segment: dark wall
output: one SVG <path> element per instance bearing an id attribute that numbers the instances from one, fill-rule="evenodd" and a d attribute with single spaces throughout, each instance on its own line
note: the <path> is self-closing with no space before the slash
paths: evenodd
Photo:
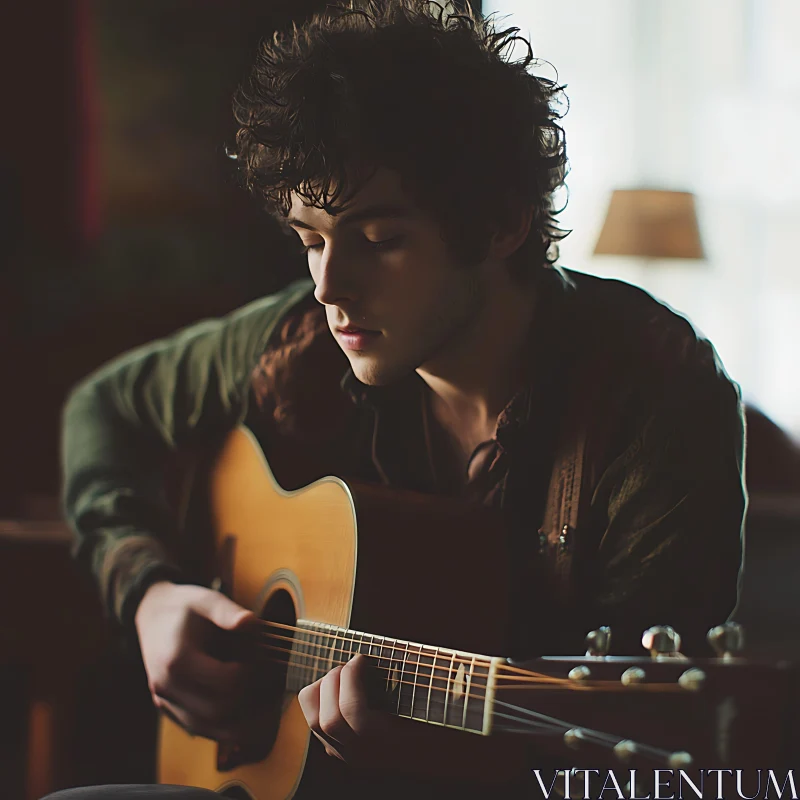
<path id="1" fill-rule="evenodd" d="M 261 294 L 277 289 L 304 270 L 275 224 L 235 183 L 232 163 L 223 150 L 236 131 L 229 104 L 233 89 L 246 72 L 259 39 L 324 5 L 312 1 L 200 0 L 73 0 L 65 3 L 15 4 L 2 54 L 3 123 L 0 134 L 0 516 L 49 514 L 58 486 L 58 434 L 60 409 L 68 389 L 82 376 L 117 353 L 206 316 L 222 314 Z"/>

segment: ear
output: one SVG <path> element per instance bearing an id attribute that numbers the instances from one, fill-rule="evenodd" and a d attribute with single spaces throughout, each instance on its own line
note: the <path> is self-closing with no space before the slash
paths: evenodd
<path id="1" fill-rule="evenodd" d="M 489 257 L 499 260 L 507 259 L 524 243 L 528 236 L 532 222 L 533 214 L 533 206 L 516 206 L 513 214 L 506 218 L 502 227 L 493 233 L 488 252 Z"/>

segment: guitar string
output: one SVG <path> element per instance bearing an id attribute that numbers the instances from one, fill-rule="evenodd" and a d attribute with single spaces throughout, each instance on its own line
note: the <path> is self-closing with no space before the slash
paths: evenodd
<path id="1" fill-rule="evenodd" d="M 649 756 L 655 760 L 659 759 L 667 763 L 674 752 L 640 742 L 565 722 L 556 718 L 506 703 L 501 704 L 507 707 L 525 713 L 535 713 L 538 719 L 534 722 L 534 726 L 543 728 L 548 725 L 560 732 L 562 728 L 569 730 L 580 730 L 581 738 L 612 748 L 621 742 L 628 741 L 635 747 L 635 754 L 639 756 Z M 518 728 L 493 726 L 493 730 L 515 733 L 526 733 Z M 493 712 L 495 716 L 520 722 L 520 718 L 500 712 Z"/>
<path id="2" fill-rule="evenodd" d="M 494 704 L 502 707 L 521 712 L 529 716 L 527 717 L 504 715 L 500 712 L 492 710 L 493 714 L 503 716 L 525 725 L 531 724 L 538 725 L 542 722 L 561 732 L 571 729 L 580 728 L 582 732 L 591 733 L 597 737 L 603 738 L 604 742 L 617 743 L 623 739 L 616 735 L 604 733 L 580 726 L 574 723 L 569 723 L 539 712 L 509 703 L 495 698 Z M 475 694 L 470 691 L 469 696 L 465 696 L 465 703 L 470 699 L 481 700 L 487 699 L 485 694 Z M 430 689 L 440 693 L 448 691 L 443 687 L 430 686 Z M 445 702 L 438 702 L 434 708 L 446 709 Z M 411 681 L 397 681 L 405 685 L 416 685 Z M 414 711 L 412 706 L 408 711 L 412 719 L 417 719 L 413 716 Z M 276 660 L 276 663 L 287 665 L 291 662 Z M 438 697 L 432 698 L 434 702 L 439 701 Z M 425 718 L 429 721 L 430 714 Z M 487 686 L 478 686 L 482 689 Z M 650 747 L 645 744 L 641 747 Z M 463 712 L 459 711 L 459 716 Z M 533 716 L 533 720 L 528 718 Z"/>
<path id="3" fill-rule="evenodd" d="M 308 645 L 312 648 L 318 650 L 353 655 L 360 654 L 378 659 L 398 660 L 400 656 L 388 656 L 380 654 L 352 652 L 343 647 L 328 648 L 324 643 L 316 643 L 309 640 L 301 640 L 291 637 L 264 633 L 261 638 L 277 640 Z M 447 670 L 449 674 L 453 672 L 453 662 L 460 664 L 473 664 L 472 660 L 453 658 L 448 654 L 432 655 L 428 656 L 433 659 L 445 659 L 452 662 L 448 665 L 411 661 L 406 659 L 403 663 L 412 666 L 422 666 L 437 670 Z M 378 648 L 389 648 L 389 645 L 383 645 L 339 637 L 345 642 L 356 643 Z M 559 684 L 565 683 L 567 679 L 545 676 L 539 680 L 545 683 Z M 528 675 L 520 675 L 508 676 L 508 679 L 527 680 L 538 673 L 532 673 Z M 405 649 L 400 651 L 403 656 L 411 652 L 420 657 L 426 657 L 425 653 Z M 484 657 L 479 657 L 486 661 L 491 660 Z M 488 668 L 489 664 L 480 665 Z M 398 648 L 392 647 L 394 653 Z M 319 658 L 319 655 L 314 655 L 313 658 Z"/>
<path id="4" fill-rule="evenodd" d="M 275 627 L 296 632 L 314 634 L 315 638 L 321 636 L 334 640 L 365 645 L 369 647 L 397 649 L 396 647 L 386 644 L 387 637 L 376 637 L 382 639 L 383 643 L 376 642 L 374 635 L 357 632 L 361 636 L 368 636 L 374 641 L 368 641 L 340 634 L 330 633 L 313 628 L 294 626 L 270 621 L 258 620 L 265 627 Z M 417 655 L 433 658 L 445 658 L 460 664 L 471 665 L 474 659 L 459 656 L 452 650 L 425 645 L 414 642 L 402 642 L 418 649 Z M 528 679 L 535 677 L 545 682 L 562 683 L 569 685 L 579 685 L 568 678 L 560 678 L 543 673 L 512 666 L 506 663 L 502 663 L 497 666 L 507 673 L 514 673 Z M 293 637 L 284 637 L 290 641 L 297 641 L 309 646 L 319 649 L 325 649 L 326 645 L 316 643 L 310 639 L 297 639 Z M 269 634 L 264 630 L 261 635 L 270 638 L 277 638 L 278 634 Z M 490 657 L 479 655 L 474 656 L 488 662 Z M 435 669 L 449 669 L 449 667 L 436 665 Z M 425 649 L 437 651 L 430 654 L 423 652 Z M 396 644 L 402 640 L 388 639 Z M 346 630 L 332 626 L 332 630 Z M 345 652 L 344 649 L 337 648 L 337 652 Z M 431 666 L 421 662 L 421 666 Z M 309 623 L 319 625 L 328 623 Z M 390 658 L 382 655 L 375 657 Z M 401 652 L 410 652 L 407 648 Z M 645 684 L 651 686 L 657 684 Z"/>
<path id="5" fill-rule="evenodd" d="M 503 684 L 502 689 L 528 689 L 530 684 L 542 684 L 542 688 L 559 688 L 579 691 L 596 690 L 602 688 L 628 692 L 635 691 L 666 691 L 685 692 L 678 684 L 662 683 L 636 684 L 625 686 L 616 680 L 594 681 L 585 680 L 578 682 L 569 679 L 551 678 L 540 679 L 535 672 L 529 676 L 521 675 L 505 675 L 496 673 L 496 677 L 504 681 L 518 681 L 517 685 Z M 259 648 L 292 654 L 316 662 L 326 653 L 322 660 L 338 666 L 346 664 L 350 659 L 338 660 L 333 664 L 332 653 L 339 653 L 351 656 L 359 654 L 374 660 L 400 661 L 400 657 L 396 657 L 369 653 L 353 653 L 343 648 L 328 648 L 323 644 L 315 644 L 309 641 L 304 643 L 321 652 L 316 654 L 272 645 L 258 644 Z M 404 659 L 403 666 L 424 667 L 431 670 L 446 671 L 445 676 L 425 675 L 435 680 L 452 680 L 457 671 L 452 666 L 421 662 Z M 267 635 L 267 638 L 293 642 L 298 641 L 291 638 L 277 635 Z M 379 664 L 374 668 L 389 672 L 396 671 L 397 666 L 383 666 Z M 298 664 L 298 669 L 315 670 L 314 664 Z M 490 664 L 477 664 L 489 670 Z M 496 669 L 503 669 L 504 665 L 498 664 Z M 437 656 L 442 659 L 449 656 Z M 424 652 L 416 655 L 425 656 Z"/>
<path id="6" fill-rule="evenodd" d="M 598 731 L 578 726 L 569 726 L 565 722 L 549 725 L 545 722 L 539 722 L 531 721 L 530 727 L 522 728 L 505 725 L 492 726 L 492 730 L 498 732 L 530 735 L 532 731 L 539 731 L 544 735 L 562 735 L 568 730 L 580 730 L 580 741 L 605 747 L 612 750 L 623 741 L 629 741 L 634 747 L 634 754 L 638 757 L 646 757 L 669 765 L 670 758 L 674 755 L 674 751 L 670 751 L 640 742 L 618 737 Z M 518 717 L 500 712 L 495 712 L 493 716 L 519 722 Z"/>
<path id="7" fill-rule="evenodd" d="M 510 685 L 498 682 L 496 688 L 505 690 L 522 689 L 528 690 L 535 689 L 542 691 L 570 691 L 574 690 L 593 691 L 599 690 L 625 692 L 638 691 L 686 693 L 685 689 L 676 684 L 641 684 L 630 686 L 624 686 L 616 681 L 587 681 L 582 685 L 570 682 L 552 687 L 548 686 L 540 686 Z M 320 658 L 312 654 L 299 652 L 277 646 L 263 645 L 262 648 L 290 655 L 290 660 L 277 662 L 295 667 L 301 670 L 316 673 L 318 669 L 314 663 L 298 664 L 296 659 L 306 659 L 315 662 Z M 448 676 L 422 675 L 426 678 L 452 683 L 454 673 L 452 669 Z M 372 668 L 391 673 L 397 671 L 396 667 L 378 665 Z M 419 686 L 418 681 L 405 681 L 399 678 L 395 683 L 406 685 Z M 431 688 L 437 691 L 451 692 L 450 688 L 431 684 Z M 334 663 L 332 659 L 323 659 L 337 666 L 346 664 L 347 660 L 338 661 Z M 511 680 L 507 676 L 496 675 L 498 681 Z M 477 676 L 488 681 L 490 677 L 488 673 Z M 367 658 L 378 660 L 379 656 L 363 654 Z M 432 668 L 430 664 L 421 663 L 417 666 Z M 415 662 L 406 661 L 406 665 L 415 666 Z M 476 676 L 470 676 L 470 681 L 474 683 Z M 275 663 L 277 659 L 266 659 Z"/>
<path id="8" fill-rule="evenodd" d="M 356 639 L 352 636 L 329 633 L 308 628 L 267 621 L 259 620 L 265 627 L 271 626 L 295 632 L 323 635 L 329 638 L 349 643 L 365 644 L 369 646 L 380 647 L 388 647 L 388 645 Z M 556 683 L 560 682 L 567 683 L 569 679 L 555 677 L 533 671 L 511 666 L 506 664 L 501 664 L 503 669 L 529 678 L 535 676 L 544 681 Z M 473 659 L 462 657 L 455 654 L 454 659 L 456 663 L 468 665 L 473 664 Z M 412 645 L 423 650 L 427 647 L 440 653 L 443 648 L 436 648 L 419 644 L 414 642 L 407 642 L 406 645 Z M 300 641 L 305 644 L 321 649 L 323 645 L 314 643 L 310 640 L 298 640 L 292 637 L 292 641 Z M 444 656 L 431 653 L 430 658 L 443 657 L 451 658 L 450 654 Z M 476 656 L 481 659 L 490 660 L 487 656 Z M 427 655 L 420 651 L 419 656 Z M 364 636 L 372 636 L 369 634 L 360 634 Z M 396 644 L 398 640 L 393 640 Z"/>
<path id="9" fill-rule="evenodd" d="M 517 680 L 527 683 L 540 682 L 544 684 L 566 686 L 574 690 L 583 690 L 598 688 L 597 682 L 587 681 L 577 682 L 568 678 L 560 678 L 502 663 L 497 665 L 498 676 L 506 680 Z M 452 674 L 454 664 L 469 666 L 473 665 L 473 659 L 458 656 L 451 651 L 442 653 L 442 648 L 435 648 L 411 642 L 403 642 L 418 649 L 416 653 L 408 647 L 399 651 L 404 655 L 411 652 L 420 657 L 427 657 L 434 660 L 443 659 L 449 661 L 449 664 L 427 663 L 406 660 L 404 663 L 410 666 L 422 666 L 433 670 L 446 671 L 448 675 Z M 302 627 L 291 626 L 278 623 L 266 623 L 283 629 L 314 634 L 316 638 L 321 636 L 346 643 L 365 645 L 369 648 L 399 650 L 394 645 L 386 644 L 387 639 L 381 636 L 383 643 L 350 637 Z M 262 632 L 261 637 L 300 643 L 320 653 L 309 657 L 318 658 L 329 649 L 327 645 L 311 639 L 299 639 Z M 672 684 L 656 684 L 650 683 L 624 687 L 624 691 L 639 690 L 683 690 Z M 377 659 L 393 660 L 398 657 L 380 654 L 362 653 Z M 332 652 L 354 654 L 344 648 L 332 648 Z M 616 685 L 616 681 L 602 681 L 601 685 L 611 684 Z M 485 656 L 475 656 L 485 662 L 491 660 Z M 426 647 L 437 652 L 427 653 L 423 652 Z M 392 640 L 396 645 L 399 640 Z"/>
<path id="10" fill-rule="evenodd" d="M 570 730 L 580 730 L 580 735 L 587 741 L 612 748 L 623 741 L 631 741 L 626 737 L 607 733 L 556 718 L 537 711 L 503 701 L 495 698 L 492 705 L 505 708 L 518 713 L 516 715 L 506 714 L 493 708 L 489 710 L 494 717 L 510 720 L 524 727 L 524 731 L 518 728 L 493 726 L 493 730 L 515 733 L 527 733 L 533 730 L 540 730 L 543 734 L 561 735 Z M 633 742 L 637 754 L 651 757 L 655 759 L 666 761 L 673 753 L 654 746 L 639 742 Z M 438 702 L 440 698 L 436 696 L 433 700 L 435 710 L 442 710 L 441 724 L 446 724 L 446 712 L 448 707 L 445 702 Z M 414 717 L 414 703 L 412 702 L 407 714 L 399 710 L 401 697 L 398 703 L 398 716 L 405 716 L 423 722 L 423 717 Z M 464 699 L 465 704 L 469 699 L 486 700 L 486 694 L 475 695 L 470 691 Z M 439 693 L 448 691 L 445 687 L 429 686 Z M 439 721 L 430 719 L 431 715 L 428 708 L 424 721 Z M 405 685 L 416 685 L 408 681 L 397 681 Z M 278 663 L 288 665 L 291 662 L 274 660 Z M 464 729 L 465 725 L 456 725 L 455 727 Z M 462 716 L 462 710 L 457 710 L 457 715 Z M 484 685 L 477 688 L 486 688 Z"/>

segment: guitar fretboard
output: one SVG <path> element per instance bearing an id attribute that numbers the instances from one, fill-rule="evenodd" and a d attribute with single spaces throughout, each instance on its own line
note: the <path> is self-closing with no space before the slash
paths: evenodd
<path id="1" fill-rule="evenodd" d="M 478 733 L 489 732 L 485 723 L 488 698 L 490 710 L 493 688 L 494 660 L 489 657 L 378 636 L 299 619 L 292 647 L 287 674 L 287 689 L 295 693 L 319 679 L 336 666 L 348 662 L 358 653 L 373 658 L 387 696 L 385 710 L 400 716 Z"/>

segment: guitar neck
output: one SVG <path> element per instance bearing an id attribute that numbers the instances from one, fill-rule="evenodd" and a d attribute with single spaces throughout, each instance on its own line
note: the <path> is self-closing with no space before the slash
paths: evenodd
<path id="1" fill-rule="evenodd" d="M 287 671 L 287 689 L 295 693 L 319 679 L 336 666 L 346 663 L 359 654 L 372 658 L 383 698 L 381 705 L 385 710 L 398 716 L 481 734 L 489 734 L 497 663 L 500 659 L 379 636 L 309 621 L 298 620 Z"/>

